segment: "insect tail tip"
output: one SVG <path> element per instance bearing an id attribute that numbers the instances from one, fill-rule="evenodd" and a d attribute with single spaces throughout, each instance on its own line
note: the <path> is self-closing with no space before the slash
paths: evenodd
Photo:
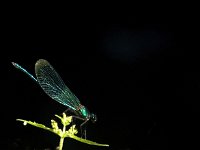
<path id="1" fill-rule="evenodd" d="M 17 64 L 15 62 L 11 62 L 13 66 L 14 65 Z"/>
<path id="2" fill-rule="evenodd" d="M 14 67 L 18 68 L 18 64 L 14 62 L 11 62 Z"/>

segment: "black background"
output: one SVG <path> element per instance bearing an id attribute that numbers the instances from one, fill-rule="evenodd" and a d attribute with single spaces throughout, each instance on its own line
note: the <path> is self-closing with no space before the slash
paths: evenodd
<path id="1" fill-rule="evenodd" d="M 11 61 L 17 62 L 34 75 L 34 63 L 41 58 L 48 60 L 60 75 L 66 84 L 89 110 L 97 114 L 98 120 L 95 124 L 89 123 L 87 127 L 88 140 L 110 144 L 109 148 L 90 146 L 69 139 L 65 140 L 64 149 L 90 149 L 137 150 L 158 149 L 162 150 L 174 148 L 198 148 L 199 136 L 199 60 L 197 39 L 198 27 L 195 9 L 189 10 L 184 7 L 181 11 L 178 7 L 163 10 L 164 4 L 159 10 L 154 12 L 153 9 L 135 10 L 136 6 L 125 12 L 118 8 L 114 11 L 95 14 L 93 11 L 80 10 L 66 11 L 68 9 L 50 8 L 45 11 L 43 6 L 40 10 L 27 7 L 26 10 L 17 9 L 4 11 L 4 20 L 2 47 L 2 68 L 1 113 L 1 132 L 3 145 L 8 149 L 42 149 L 49 148 L 54 149 L 58 144 L 58 137 L 41 129 L 30 126 L 23 126 L 21 122 L 16 122 L 17 118 L 34 121 L 50 126 L 50 119 L 54 118 L 54 114 L 61 114 L 66 108 L 46 95 L 39 86 L 23 73 L 13 67 Z"/>

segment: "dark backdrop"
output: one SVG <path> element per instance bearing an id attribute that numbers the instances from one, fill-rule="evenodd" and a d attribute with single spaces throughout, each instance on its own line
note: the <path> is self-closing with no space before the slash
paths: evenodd
<path id="1" fill-rule="evenodd" d="M 116 13 L 102 14 L 98 15 L 90 13 L 81 13 L 74 15 L 63 15 L 45 12 L 44 13 L 35 15 L 34 11 L 28 15 L 23 11 L 18 11 L 6 17 L 5 22 L 2 52 L 2 73 L 1 112 L 1 124 L 3 143 L 7 149 L 42 149 L 49 148 L 53 149 L 58 143 L 58 137 L 41 129 L 30 126 L 23 126 L 21 122 L 16 122 L 17 118 L 35 121 L 42 124 L 50 125 L 50 119 L 54 118 L 54 114 L 59 114 L 67 108 L 53 100 L 45 94 L 39 86 L 23 73 L 13 67 L 11 63 L 13 61 L 20 64 L 35 76 L 34 69 L 34 65 L 37 60 L 41 58 L 48 60 L 60 75 L 66 84 L 87 108 L 92 112 L 96 113 L 98 117 L 98 121 L 94 124 L 90 122 L 87 127 L 87 131 L 88 139 L 101 143 L 106 143 L 110 145 L 110 148 L 105 148 L 93 146 L 89 146 L 66 138 L 64 149 L 93 149 L 134 150 L 158 149 L 162 150 L 174 147 L 179 148 L 184 147 L 193 148 L 197 147 L 199 131 L 199 62 L 198 47 L 196 42 L 197 26 L 195 16 L 191 15 L 184 11 L 172 13 L 169 10 L 163 13 L 147 11 L 143 14 L 142 11 L 129 12 L 126 14 Z"/>

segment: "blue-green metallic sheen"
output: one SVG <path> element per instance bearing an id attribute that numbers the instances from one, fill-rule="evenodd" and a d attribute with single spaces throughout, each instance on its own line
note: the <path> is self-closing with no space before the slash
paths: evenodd
<path id="1" fill-rule="evenodd" d="M 39 59 L 36 63 L 35 66 L 35 70 L 36 78 L 27 71 L 17 63 L 13 62 L 12 63 L 14 66 L 15 67 L 23 72 L 28 75 L 28 76 L 39 84 L 46 94 L 56 101 L 66 106 L 72 110 L 78 117 L 85 121 L 84 123 L 91 119 L 94 123 L 97 119 L 95 114 L 90 113 L 86 107 L 82 105 L 81 104 L 79 100 L 71 91 L 65 84 L 59 75 L 55 70 L 50 64 L 49 62 L 43 59 Z"/>

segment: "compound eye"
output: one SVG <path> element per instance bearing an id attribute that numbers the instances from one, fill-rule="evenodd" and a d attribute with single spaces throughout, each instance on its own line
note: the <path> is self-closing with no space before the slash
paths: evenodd
<path id="1" fill-rule="evenodd" d="M 92 122 L 96 122 L 97 120 L 97 116 L 94 114 L 91 115 L 91 120 Z"/>

